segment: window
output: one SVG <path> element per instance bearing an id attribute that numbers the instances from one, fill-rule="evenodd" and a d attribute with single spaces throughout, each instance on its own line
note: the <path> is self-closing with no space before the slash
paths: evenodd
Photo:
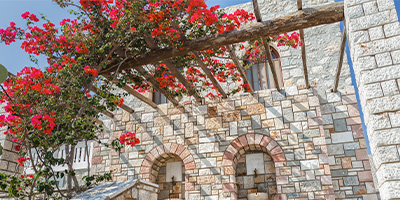
<path id="1" fill-rule="evenodd" d="M 154 103 L 159 104 L 164 104 L 168 102 L 167 98 L 160 92 L 158 91 L 154 91 L 153 93 L 152 100 Z"/>
<path id="2" fill-rule="evenodd" d="M 267 59 L 265 62 L 252 64 L 245 72 L 248 79 L 250 83 L 254 90 L 255 91 L 268 89 L 276 87 L 274 81 L 271 69 L 269 66 Z M 281 66 L 280 59 L 279 55 L 277 51 L 271 47 L 271 51 L 275 68 L 275 70 L 277 74 L 279 86 L 280 88 L 283 87 L 283 82 Z"/>

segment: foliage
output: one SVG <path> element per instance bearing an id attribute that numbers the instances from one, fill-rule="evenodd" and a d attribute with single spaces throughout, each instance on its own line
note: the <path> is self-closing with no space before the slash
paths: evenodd
<path id="1" fill-rule="evenodd" d="M 231 14 L 224 13 L 217 5 L 208 9 L 203 0 L 149 0 L 143 1 L 113 0 L 80 0 L 80 5 L 76 5 L 70 0 L 53 0 L 62 7 L 72 7 L 77 19 L 63 19 L 58 27 L 44 17 L 39 18 L 34 14 L 27 12 L 21 15 L 27 21 L 25 29 L 18 27 L 12 21 L 9 27 L 0 30 L 0 38 L 7 46 L 19 39 L 23 41 L 21 48 L 31 55 L 42 55 L 47 56 L 48 65 L 44 71 L 31 67 L 26 67 L 14 77 L 9 78 L 4 84 L 6 93 L 2 94 L 0 102 L 5 104 L 7 115 L 0 115 L 0 126 L 8 126 L 6 133 L 13 138 L 13 142 L 18 143 L 15 148 L 20 157 L 18 161 L 22 168 L 27 162 L 35 171 L 34 175 L 15 176 L 0 174 L 0 187 L 11 196 L 17 198 L 32 197 L 36 191 L 45 196 L 72 198 L 73 193 L 81 190 L 72 167 L 75 145 L 81 141 L 96 140 L 103 127 L 97 123 L 102 111 L 107 110 L 113 111 L 123 104 L 122 93 L 112 94 L 115 87 L 129 86 L 140 92 L 153 91 L 153 86 L 133 67 L 129 70 L 119 70 L 115 73 L 107 73 L 108 68 L 122 65 L 128 58 L 135 58 L 157 48 L 172 47 L 180 49 L 186 41 L 235 30 L 252 21 L 255 16 L 241 9 Z M 226 55 L 226 46 L 200 52 L 200 56 L 217 80 L 222 83 L 242 81 L 235 65 L 228 59 L 220 59 Z M 186 55 L 170 59 L 199 93 L 215 89 L 206 96 L 216 96 L 220 95 L 206 75 L 197 66 L 194 55 Z M 187 90 L 176 78 L 165 64 L 160 62 L 144 67 L 160 84 L 160 88 L 165 88 L 173 97 L 187 95 Z M 245 45 L 251 49 L 242 56 L 247 59 L 262 55 L 261 41 L 250 41 L 233 45 L 238 50 L 243 50 Z M 140 142 L 133 133 L 128 132 L 110 143 L 118 152 L 126 145 L 134 146 Z M 276 41 L 280 44 L 295 47 L 301 44 L 296 34 L 268 38 L 268 42 Z M 100 175 L 88 175 L 83 178 L 87 187 L 94 182 L 110 180 L 111 173 Z M 68 177 L 68 191 L 62 192 L 54 179 L 64 176 Z M 56 158 L 54 153 L 65 146 L 67 153 L 66 158 Z M 64 164 L 69 168 L 63 172 L 54 172 L 51 166 Z M 232 90 L 231 95 L 248 87 L 238 83 L 238 88 Z M 99 88 L 96 94 L 90 91 Z M 33 156 L 33 151 L 37 152 L 37 157 Z"/>

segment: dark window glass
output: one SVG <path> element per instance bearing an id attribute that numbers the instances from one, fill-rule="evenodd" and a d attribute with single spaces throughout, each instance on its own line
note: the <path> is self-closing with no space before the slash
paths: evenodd
<path id="1" fill-rule="evenodd" d="M 153 95 L 152 99 L 154 103 L 159 104 L 164 104 L 168 102 L 166 98 L 162 93 L 158 91 L 154 91 L 153 94 Z"/>

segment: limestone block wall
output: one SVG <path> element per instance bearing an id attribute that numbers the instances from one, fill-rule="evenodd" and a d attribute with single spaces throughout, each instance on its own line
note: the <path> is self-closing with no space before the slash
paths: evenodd
<path id="1" fill-rule="evenodd" d="M 339 23 L 335 23 L 309 28 L 304 30 L 305 34 L 305 41 L 307 65 L 310 84 L 316 83 L 319 90 L 319 95 L 326 100 L 325 91 L 333 88 L 339 57 L 339 51 L 341 40 L 341 33 Z M 301 49 L 294 49 L 290 47 L 278 47 L 274 44 L 273 46 L 278 52 L 281 58 L 281 63 L 284 83 L 285 87 L 296 86 L 305 86 L 305 82 L 301 54 Z M 259 5 L 263 20 L 270 20 L 278 17 L 282 17 L 297 11 L 297 0 L 258 0 Z M 343 89 L 347 86 L 351 85 L 351 77 L 346 55 L 345 54 L 339 85 L 339 89 Z M 334 3 L 334 0 L 303 0 L 303 7 L 307 8 Z M 226 12 L 233 12 L 238 9 L 243 9 L 253 13 L 253 6 L 251 2 L 225 8 Z"/>
<path id="2" fill-rule="evenodd" d="M 98 173 L 113 170 L 113 181 L 119 181 L 140 178 L 156 183 L 161 180 L 156 178 L 161 173 L 160 163 L 165 163 L 172 155 L 182 161 L 184 169 L 184 195 L 180 198 L 191 199 L 246 199 L 245 193 L 263 192 L 263 188 L 255 187 L 244 188 L 244 184 L 255 184 L 257 179 L 246 178 L 246 183 L 242 176 L 249 176 L 241 172 L 243 158 L 253 153 L 264 153 L 271 157 L 275 170 L 275 187 L 268 191 L 273 199 L 293 199 L 298 198 L 321 199 L 355 199 L 359 198 L 376 199 L 375 191 L 369 164 L 354 93 L 351 87 L 339 94 L 328 93 L 326 103 L 321 104 L 317 90 L 293 86 L 285 88 L 282 92 L 271 90 L 258 91 L 255 95 L 244 94 L 231 97 L 225 100 L 217 99 L 208 99 L 204 105 L 196 105 L 191 102 L 180 102 L 186 106 L 178 108 L 166 103 L 156 109 L 145 107 L 130 114 L 124 111 L 115 112 L 115 120 L 104 120 L 105 132 L 101 134 L 102 142 L 107 143 L 129 130 L 135 132 L 142 143 L 134 147 L 127 147 L 120 153 L 103 146 L 95 145 L 91 172 Z"/>
<path id="3" fill-rule="evenodd" d="M 365 121 L 370 142 L 372 157 L 376 169 L 377 187 L 379 189 L 382 199 L 395 199 L 400 198 L 400 159 L 399 154 L 400 146 L 400 100 L 399 88 L 400 76 L 400 43 L 398 42 L 400 38 L 400 27 L 393 0 L 345 0 L 345 14 L 347 22 L 349 44 L 359 91 L 361 102 L 365 116 Z"/>

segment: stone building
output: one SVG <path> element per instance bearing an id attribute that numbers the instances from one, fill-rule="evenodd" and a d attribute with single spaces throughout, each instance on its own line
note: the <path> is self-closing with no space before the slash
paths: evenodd
<path id="1" fill-rule="evenodd" d="M 113 171 L 113 181 L 122 181 L 142 179 L 159 185 L 158 199 L 222 200 L 227 199 L 250 199 L 254 196 L 266 195 L 271 199 L 378 199 L 377 189 L 382 199 L 400 199 L 400 148 L 400 96 L 399 92 L 400 76 L 400 27 L 393 0 L 344 0 L 347 35 L 359 96 L 369 137 L 372 156 L 371 163 L 367 151 L 367 145 L 361 122 L 359 107 L 346 56 L 340 79 L 338 92 L 332 92 L 339 60 L 340 46 L 342 34 L 339 22 L 305 29 L 305 41 L 309 79 L 312 87 L 306 89 L 300 49 L 272 46 L 276 53 L 275 58 L 282 73 L 280 77 L 284 87 L 280 92 L 267 84 L 262 86 L 268 76 L 253 78 L 259 89 L 254 95 L 247 93 L 238 94 L 224 99 L 217 98 L 207 99 L 204 104 L 197 104 L 189 100 L 180 101 L 183 107 L 175 107 L 169 103 L 161 104 L 154 108 L 129 95 L 124 101 L 136 111 L 131 114 L 122 110 L 115 112 L 115 119 L 103 118 L 105 130 L 101 135 L 102 142 L 107 143 L 128 131 L 135 132 L 141 141 L 140 145 L 125 148 L 120 153 L 94 142 L 92 151 L 91 171 L 97 173 Z M 260 9 L 264 20 L 284 16 L 297 10 L 296 0 L 259 0 Z M 306 8 L 334 3 L 334 0 L 304 0 L 302 6 Z M 251 2 L 226 8 L 228 12 L 238 9 L 253 10 Z"/>

